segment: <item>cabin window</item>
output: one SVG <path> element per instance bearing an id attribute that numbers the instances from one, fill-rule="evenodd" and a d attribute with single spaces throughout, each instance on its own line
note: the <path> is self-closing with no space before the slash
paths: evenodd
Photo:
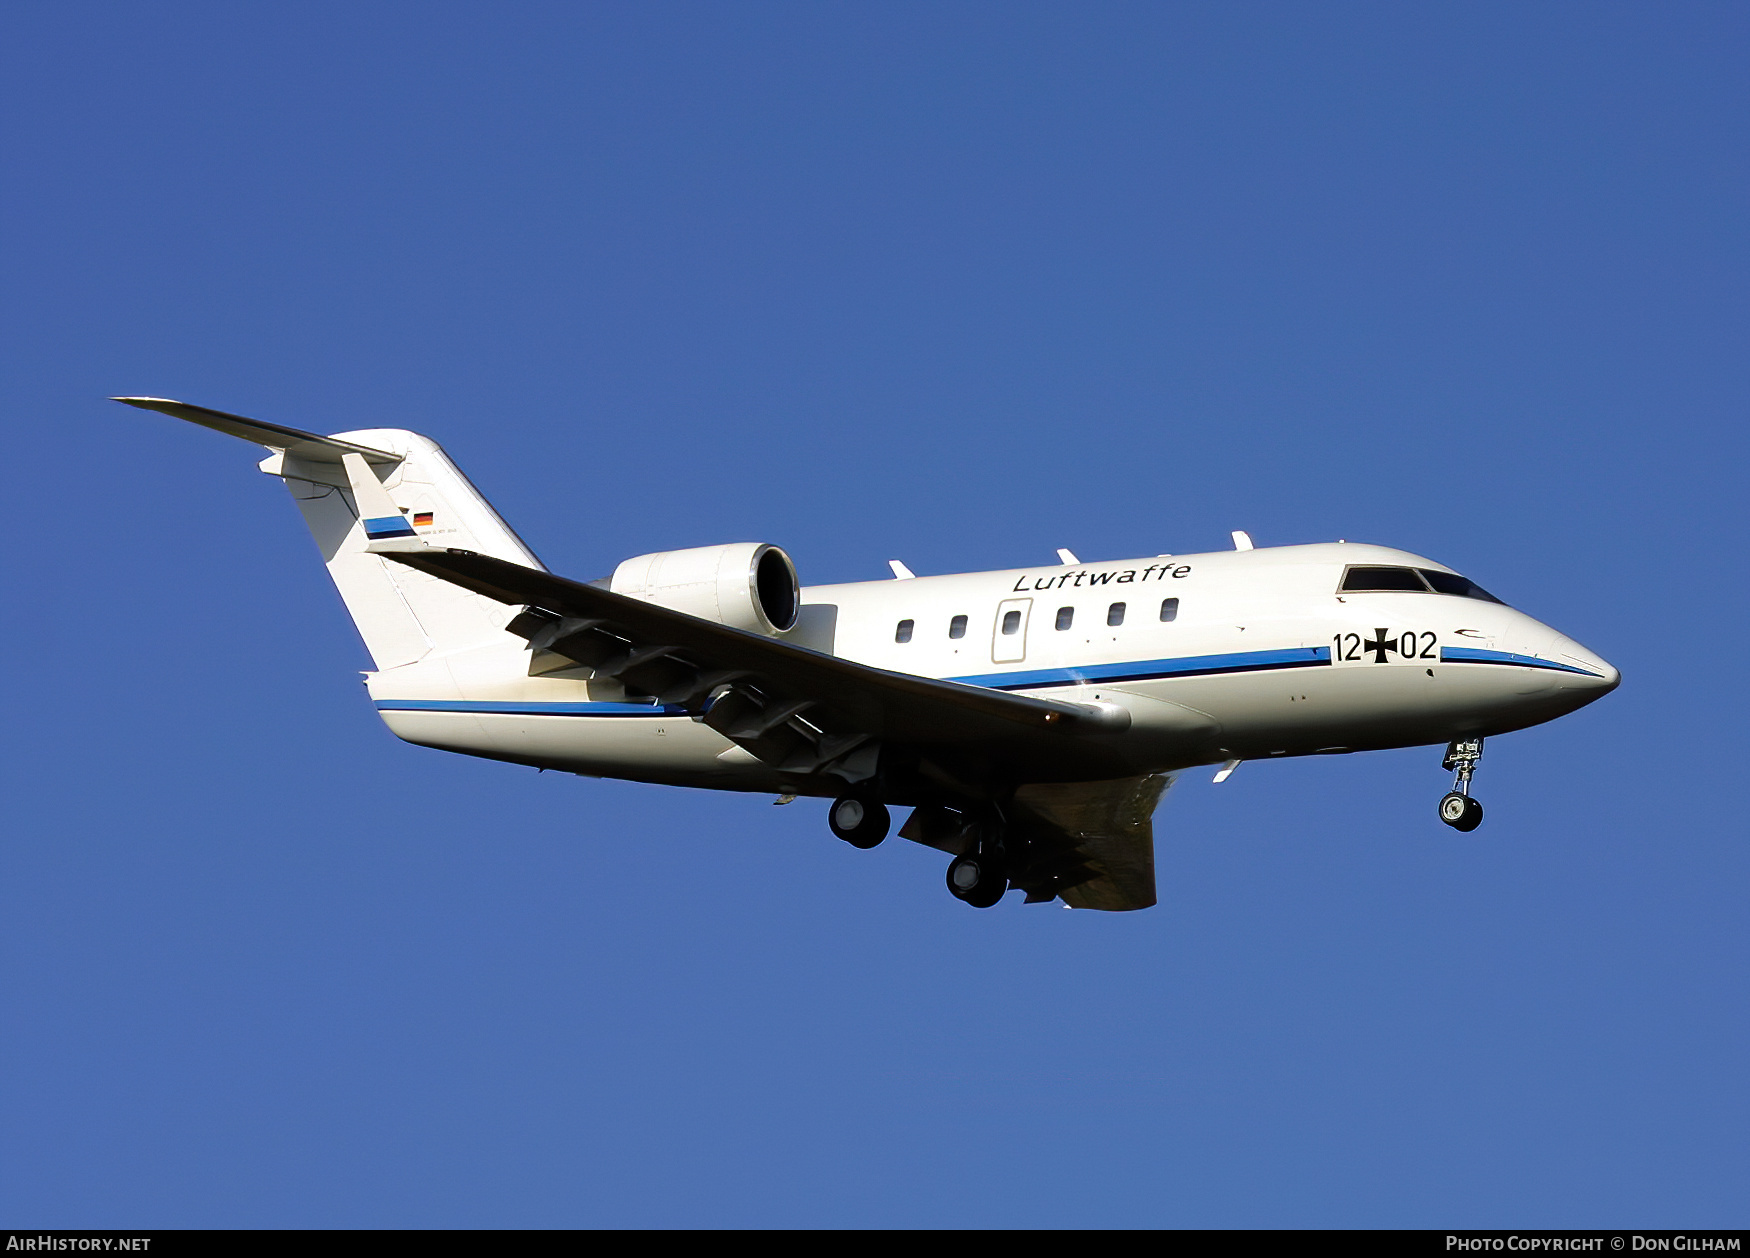
<path id="1" fill-rule="evenodd" d="M 1074 607 L 1062 607 L 1056 612 L 1055 628 L 1060 631 L 1069 630 L 1073 623 Z"/>
<path id="2" fill-rule="evenodd" d="M 898 622 L 894 639 L 896 643 L 909 643 L 912 639 L 915 623 L 912 619 L 906 619 Z"/>
<path id="3" fill-rule="evenodd" d="M 1454 574 L 1424 569 L 1416 570 L 1436 593 L 1453 595 L 1497 603 L 1501 601 L 1468 579 Z"/>
<path id="4" fill-rule="evenodd" d="M 1107 620 L 1108 626 L 1116 627 L 1122 625 L 1124 620 L 1127 604 L 1123 602 L 1115 602 L 1109 606 Z"/>
<path id="5" fill-rule="evenodd" d="M 1178 613 L 1180 600 L 1176 597 L 1164 599 L 1160 607 L 1159 618 L 1161 622 L 1170 622 L 1176 620 Z"/>
<path id="6" fill-rule="evenodd" d="M 964 615 L 956 615 L 951 620 L 949 628 L 949 638 L 954 639 L 960 639 L 965 637 L 968 625 L 968 617 Z"/>
<path id="7" fill-rule="evenodd" d="M 1413 569 L 1405 567 L 1370 566 L 1355 566 L 1348 569 L 1343 578 L 1340 587 L 1343 592 L 1427 592 L 1428 588 Z"/>
<path id="8" fill-rule="evenodd" d="M 1001 628 L 1002 634 L 1011 636 L 1019 632 L 1021 621 L 1021 612 L 1017 610 L 1009 610 L 1003 617 Z"/>

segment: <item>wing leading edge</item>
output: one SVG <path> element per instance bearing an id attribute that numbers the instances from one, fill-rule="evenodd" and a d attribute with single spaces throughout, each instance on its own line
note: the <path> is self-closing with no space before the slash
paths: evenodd
<path id="1" fill-rule="evenodd" d="M 173 400 L 147 397 L 117 397 L 110 399 L 141 409 L 153 410 L 312 462 L 338 464 L 347 453 L 357 454 L 368 463 L 380 465 L 400 462 L 403 456 L 339 439 Z"/>

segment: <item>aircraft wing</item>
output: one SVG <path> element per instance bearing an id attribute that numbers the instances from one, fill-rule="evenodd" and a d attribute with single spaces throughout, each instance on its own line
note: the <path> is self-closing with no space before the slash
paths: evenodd
<path id="1" fill-rule="evenodd" d="M 1128 726 L 1127 714 L 1088 705 L 1034 697 L 882 670 L 474 552 L 432 547 L 411 541 L 373 544 L 375 553 L 507 604 L 526 607 L 507 627 L 537 650 L 551 651 L 700 719 L 760 760 L 784 772 L 805 775 L 831 773 L 852 784 L 874 775 L 879 748 L 907 761 L 945 797 L 976 798 L 1004 778 L 1039 781 L 1110 779 L 1131 772 L 1111 736 Z"/>

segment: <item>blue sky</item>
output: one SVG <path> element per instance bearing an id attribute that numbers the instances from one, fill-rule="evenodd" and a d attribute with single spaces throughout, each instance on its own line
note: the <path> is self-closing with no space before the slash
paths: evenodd
<path id="1" fill-rule="evenodd" d="M 0 1218 L 17 1226 L 1127 1225 L 1743 1226 L 1750 1180 L 1743 725 L 1746 118 L 1750 15 L 1733 4 L 1026 4 L 11 5 L 0 20 L 7 435 L 7 824 L 0 845 Z M 1344 537 L 1400 545 L 1451 564 L 1619 665 L 1622 690 L 1567 720 L 1492 742 L 1477 784 L 1490 818 L 1473 837 L 1438 825 L 1439 749 L 1246 766 L 1220 788 L 1188 774 L 1157 816 L 1161 905 L 1134 915 L 960 906 L 942 890 L 940 855 L 899 841 L 864 854 L 830 838 L 821 806 L 568 778 L 405 747 L 380 728 L 356 678 L 368 662 L 289 503 L 239 443 L 101 400 L 117 392 L 172 396 L 306 428 L 410 427 L 437 437 L 554 569 L 587 579 L 650 550 L 755 538 L 786 546 L 810 583 L 881 577 L 893 555 L 925 573 L 1223 547 L 1235 527 L 1270 545 Z"/>

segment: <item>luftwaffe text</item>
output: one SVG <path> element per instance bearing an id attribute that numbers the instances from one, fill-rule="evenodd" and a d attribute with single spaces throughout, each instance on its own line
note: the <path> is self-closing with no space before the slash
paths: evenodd
<path id="1" fill-rule="evenodd" d="M 1017 580 L 1013 591 L 1063 589 L 1139 583 L 1152 579 L 1185 578 L 1191 571 L 1191 565 L 1163 565 L 1151 564 L 1140 570 L 1130 570 L 1095 572 L 1082 569 L 1036 578 L 1026 574 Z"/>

